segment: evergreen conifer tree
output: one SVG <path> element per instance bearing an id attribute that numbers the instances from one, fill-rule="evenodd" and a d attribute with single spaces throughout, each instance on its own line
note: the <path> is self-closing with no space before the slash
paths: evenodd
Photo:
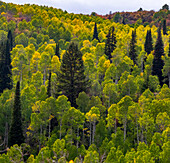
<path id="1" fill-rule="evenodd" d="M 73 43 L 71 43 L 69 47 L 63 56 L 60 69 L 60 72 L 58 76 L 58 82 L 59 80 L 58 87 L 58 91 L 62 91 L 62 94 L 66 95 L 71 103 L 72 107 L 76 107 L 76 98 L 77 98 L 79 93 L 83 91 L 87 92 L 88 83 L 89 83 L 86 79 L 85 75 L 84 74 L 84 66 L 82 58 L 82 53 L 79 51 L 78 46 Z"/>
<path id="2" fill-rule="evenodd" d="M 22 127 L 22 123 L 21 110 L 20 93 L 20 82 L 18 81 L 16 86 L 16 90 L 15 95 L 14 104 L 12 116 L 12 121 L 10 130 L 9 135 L 9 145 L 11 146 L 15 144 L 22 145 L 20 144 L 24 143 L 24 139 Z"/>
<path id="3" fill-rule="evenodd" d="M 47 96 L 50 97 L 51 95 L 51 70 L 49 74 L 49 80 L 48 78 L 49 83 L 48 81 L 47 93 Z"/>
<path id="4" fill-rule="evenodd" d="M 130 44 L 129 56 L 131 59 L 132 61 L 133 59 L 134 64 L 138 65 L 137 64 L 137 60 L 136 47 L 136 28 L 133 32 L 132 30 L 132 38 Z"/>
<path id="5" fill-rule="evenodd" d="M 12 67 L 11 64 L 10 49 L 9 40 L 7 39 L 6 43 L 2 42 L 0 46 L 0 93 L 2 93 L 4 89 L 12 89 L 12 69 L 11 71 Z"/>
<path id="6" fill-rule="evenodd" d="M 93 39 L 92 40 L 96 39 L 97 40 L 100 42 L 99 38 L 98 38 L 97 25 L 95 22 L 94 30 Z"/>
<path id="7" fill-rule="evenodd" d="M 6 59 L 5 54 L 3 41 L 0 45 L 0 93 L 2 93 L 5 88 L 6 90 L 6 80 L 5 82 L 6 76 L 6 71 L 5 73 L 6 69 L 6 66 L 5 57 Z"/>
<path id="8" fill-rule="evenodd" d="M 6 53 L 5 57 L 6 55 L 5 62 L 6 66 L 5 64 L 6 69 L 6 86 L 8 89 L 12 89 L 12 69 L 11 60 L 10 45 L 9 39 L 7 39 L 6 46 Z"/>
<path id="9" fill-rule="evenodd" d="M 161 34 L 161 27 L 159 27 L 158 31 L 158 35 L 157 40 L 155 45 L 154 56 L 153 62 L 152 75 L 157 75 L 159 79 L 161 87 L 163 84 L 163 79 L 164 79 L 162 75 L 162 71 L 164 64 L 164 62 L 161 57 L 162 56 L 164 55 L 164 47 Z"/>
<path id="10" fill-rule="evenodd" d="M 56 43 L 56 48 L 55 55 L 58 56 L 59 60 L 60 59 L 59 48 L 59 43 Z"/>
<path id="11" fill-rule="evenodd" d="M 112 37 L 111 42 L 112 40 L 111 48 L 111 52 L 113 52 L 116 47 L 116 41 L 117 43 L 116 38 L 114 31 L 115 29 L 116 28 L 112 27 L 112 32 L 111 39 Z"/>
<path id="12" fill-rule="evenodd" d="M 10 52 L 12 50 L 13 46 L 13 38 L 11 30 L 9 30 L 8 33 L 7 37 L 9 41 L 9 46 Z"/>
<path id="13" fill-rule="evenodd" d="M 147 30 L 146 40 L 145 41 L 145 45 L 144 43 L 145 51 L 148 53 L 146 54 L 150 54 L 153 49 L 153 45 L 152 40 L 151 30 Z"/>
<path id="14" fill-rule="evenodd" d="M 105 53 L 106 55 L 110 61 L 111 62 L 112 62 L 111 58 L 112 58 L 111 52 L 112 53 L 116 47 L 116 41 L 117 43 L 116 38 L 114 31 L 114 26 L 113 28 L 109 30 L 109 32 L 106 37 L 107 37 L 105 45 Z"/>
<path id="15" fill-rule="evenodd" d="M 166 20 L 165 18 L 163 21 L 163 34 L 166 35 L 167 35 Z"/>
<path id="16" fill-rule="evenodd" d="M 110 38 L 111 34 L 109 29 L 109 32 L 106 37 L 107 37 L 105 45 L 105 53 L 109 60 L 111 61 L 112 56 L 111 55 L 111 45 L 110 47 L 111 41 L 111 36 Z"/>

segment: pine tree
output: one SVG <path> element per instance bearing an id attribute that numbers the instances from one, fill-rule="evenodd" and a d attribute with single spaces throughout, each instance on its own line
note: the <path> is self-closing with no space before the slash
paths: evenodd
<path id="1" fill-rule="evenodd" d="M 111 52 L 112 53 L 116 47 L 116 41 L 117 43 L 116 38 L 114 31 L 114 26 L 113 28 L 109 30 L 109 32 L 106 37 L 107 37 L 105 45 L 105 53 L 106 55 L 110 61 L 111 62 L 112 62 L 111 58 L 112 58 Z"/>
<path id="2" fill-rule="evenodd" d="M 20 144 L 24 143 L 24 139 L 22 127 L 22 123 L 21 110 L 20 93 L 20 82 L 18 81 L 16 86 L 16 90 L 15 95 L 14 104 L 12 116 L 12 121 L 10 130 L 9 135 L 9 145 L 11 146 L 15 144 L 22 145 Z"/>
<path id="3" fill-rule="evenodd" d="M 10 47 L 9 46 L 10 52 L 12 50 L 13 46 L 13 39 L 11 30 L 9 30 L 8 33 L 7 37 L 9 41 L 9 45 Z"/>
<path id="4" fill-rule="evenodd" d="M 68 49 L 63 56 L 60 69 L 60 72 L 58 76 L 58 82 L 59 80 L 58 87 L 58 91 L 62 91 L 62 94 L 66 95 L 71 103 L 72 107 L 76 107 L 76 98 L 77 98 L 79 93 L 83 91 L 87 92 L 88 81 L 87 81 L 85 76 L 84 73 L 84 66 L 82 58 L 82 54 L 79 50 L 77 46 L 73 43 L 71 43 Z"/>
<path id="5" fill-rule="evenodd" d="M 165 18 L 163 21 L 163 34 L 166 35 L 167 35 L 166 20 Z"/>
<path id="6" fill-rule="evenodd" d="M 48 82 L 47 92 L 47 96 L 50 97 L 51 97 L 51 72 L 50 70 Z"/>
<path id="7" fill-rule="evenodd" d="M 116 41 L 117 43 L 116 38 L 114 31 L 115 29 L 116 28 L 112 27 L 112 31 L 111 40 L 112 41 L 111 48 L 111 52 L 113 52 L 116 47 Z"/>
<path id="8" fill-rule="evenodd" d="M 6 66 L 5 64 L 6 70 L 6 86 L 8 89 L 12 89 L 12 70 L 11 59 L 10 46 L 9 39 L 7 39 L 6 46 L 6 55 L 5 62 Z"/>
<path id="9" fill-rule="evenodd" d="M 136 47 L 136 28 L 133 32 L 132 30 L 132 38 L 130 44 L 129 56 L 131 59 L 132 61 L 133 59 L 134 64 L 138 65 L 137 64 L 137 60 Z"/>
<path id="10" fill-rule="evenodd" d="M 0 93 L 3 93 L 3 90 L 6 89 L 6 80 L 5 82 L 6 76 L 6 66 L 5 62 L 6 64 L 5 60 L 6 56 L 5 58 L 4 44 L 3 41 L 0 45 Z"/>
<path id="11" fill-rule="evenodd" d="M 111 61 L 112 56 L 111 53 L 111 48 L 110 43 L 111 45 L 111 36 L 110 38 L 111 34 L 109 29 L 109 32 L 106 37 L 107 37 L 105 45 L 105 53 L 109 60 Z"/>
<path id="12" fill-rule="evenodd" d="M 11 64 L 10 49 L 9 50 L 10 46 L 8 38 L 7 40 L 4 44 L 4 42 L 1 43 L 0 48 L 0 93 L 2 93 L 4 89 L 12 89 L 12 68 Z"/>
<path id="13" fill-rule="evenodd" d="M 144 43 L 145 51 L 148 53 L 146 54 L 150 54 L 153 49 L 153 45 L 152 40 L 151 30 L 147 30 L 146 40 L 145 41 L 145 45 Z"/>
<path id="14" fill-rule="evenodd" d="M 164 56 L 164 47 L 161 34 L 161 27 L 159 27 L 158 31 L 158 35 L 157 40 L 155 45 L 154 56 L 153 62 L 152 75 L 157 75 L 159 79 L 161 87 L 163 84 L 163 79 L 164 79 L 162 75 L 162 70 L 164 65 L 164 61 L 162 60 L 161 56 Z"/>
<path id="15" fill-rule="evenodd" d="M 92 40 L 96 39 L 97 40 L 100 42 L 99 38 L 98 38 L 97 25 L 95 22 L 94 30 L 93 39 Z"/>
<path id="16" fill-rule="evenodd" d="M 59 48 L 59 43 L 56 43 L 56 48 L 55 55 L 58 56 L 59 60 L 60 59 Z"/>

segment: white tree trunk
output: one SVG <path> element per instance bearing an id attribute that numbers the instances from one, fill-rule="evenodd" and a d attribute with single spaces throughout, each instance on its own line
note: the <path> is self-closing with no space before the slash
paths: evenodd
<path id="1" fill-rule="evenodd" d="M 90 144 L 89 147 L 91 144 L 91 121 L 90 124 Z"/>
<path id="2" fill-rule="evenodd" d="M 94 139 L 96 126 L 95 124 L 95 120 L 93 123 L 93 135 L 92 142 L 94 145 Z"/>

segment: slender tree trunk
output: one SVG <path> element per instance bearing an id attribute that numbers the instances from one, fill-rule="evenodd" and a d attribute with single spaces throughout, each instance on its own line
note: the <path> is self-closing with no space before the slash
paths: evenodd
<path id="1" fill-rule="evenodd" d="M 79 134 L 79 126 L 77 129 L 77 150 L 79 146 L 79 140 L 78 142 Z"/>
<path id="2" fill-rule="evenodd" d="M 51 120 L 49 120 L 49 133 L 48 137 L 50 138 L 51 125 Z"/>
<path id="3" fill-rule="evenodd" d="M 83 124 L 83 140 L 82 141 L 84 145 L 84 122 Z"/>
<path id="4" fill-rule="evenodd" d="M 43 85 L 45 85 L 46 79 L 46 67 L 44 70 L 44 78 Z"/>
<path id="5" fill-rule="evenodd" d="M 116 71 L 116 75 L 115 84 L 118 84 L 118 75 Z"/>
<path id="6" fill-rule="evenodd" d="M 96 126 L 95 128 L 95 122 L 93 122 L 93 135 L 92 140 L 92 144 L 94 144 L 94 139 Z"/>
<path id="7" fill-rule="evenodd" d="M 9 131 L 9 126 L 7 122 L 6 124 L 6 130 L 7 128 L 6 133 L 6 146 L 8 146 L 8 137 L 9 133 L 8 135 Z"/>
<path id="8" fill-rule="evenodd" d="M 4 147 L 8 146 L 8 128 L 7 115 L 6 117 L 5 130 L 5 134 L 4 143 Z"/>
<path id="9" fill-rule="evenodd" d="M 90 123 L 90 146 L 91 144 L 91 121 Z"/>
<path id="10" fill-rule="evenodd" d="M 61 139 L 61 131 L 62 123 L 60 119 L 60 121 L 60 141 Z"/>
<path id="11" fill-rule="evenodd" d="M 39 145 L 39 152 L 41 149 L 41 145 L 42 133 L 42 125 L 40 125 L 40 132 Z"/>
<path id="12" fill-rule="evenodd" d="M 137 134 L 137 144 L 139 144 L 139 139 L 138 128 L 137 119 L 136 117 L 136 122 Z"/>

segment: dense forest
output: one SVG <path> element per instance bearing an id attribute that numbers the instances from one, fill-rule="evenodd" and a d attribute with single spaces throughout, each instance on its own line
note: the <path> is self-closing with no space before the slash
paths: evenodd
<path id="1" fill-rule="evenodd" d="M 90 15 L 76 14 L 51 7 L 26 4 L 20 5 L 0 1 L 0 163 L 22 162 L 31 163 L 47 163 L 51 162 L 62 163 L 103 163 L 169 163 L 170 157 L 170 26 L 169 22 L 170 16 L 169 6 L 165 5 L 157 12 L 140 10 L 136 13 L 116 13 L 111 16 L 101 16 L 94 13 Z M 135 19 L 133 22 L 130 17 Z"/>
<path id="2" fill-rule="evenodd" d="M 92 12 L 92 15 L 96 15 L 105 19 L 113 20 L 114 22 L 118 23 L 126 23 L 132 26 L 133 27 L 135 25 L 145 25 L 143 26 L 150 25 L 150 26 L 154 25 L 158 26 L 160 22 L 162 19 L 166 19 L 167 21 L 167 26 L 170 26 L 170 15 L 169 6 L 166 4 L 162 6 L 162 8 L 158 11 L 151 10 L 151 11 L 144 10 L 141 8 L 138 9 L 140 10 L 133 12 L 116 12 L 112 13 L 110 10 L 109 14 L 103 15 L 99 15 L 96 13 Z"/>

